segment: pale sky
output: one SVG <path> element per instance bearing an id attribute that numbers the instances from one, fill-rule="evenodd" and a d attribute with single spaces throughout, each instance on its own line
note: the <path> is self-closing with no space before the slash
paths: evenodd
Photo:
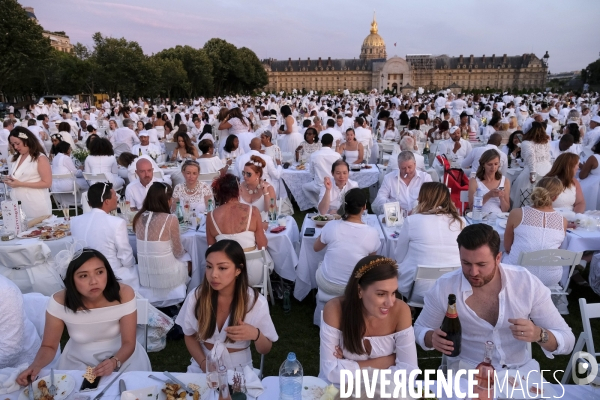
<path id="1" fill-rule="evenodd" d="M 412 54 L 447 54 L 451 56 L 516 55 L 533 52 L 539 57 L 549 51 L 549 68 L 552 73 L 580 70 L 598 58 L 600 50 L 599 22 L 600 0 L 432 0 L 428 1 L 384 0 L 359 1 L 353 0 L 255 0 L 140 0 L 19 0 L 21 5 L 33 7 L 40 24 L 47 30 L 67 32 L 73 44 L 79 42 L 91 46 L 93 33 L 98 31 L 105 35 L 139 42 L 147 55 L 178 45 L 188 45 L 198 48 L 211 38 L 221 38 L 239 47 L 249 47 L 262 59 L 270 57 L 281 60 L 304 58 L 358 58 L 362 42 L 369 32 L 373 11 L 376 11 L 380 34 L 386 43 L 388 56 Z"/>

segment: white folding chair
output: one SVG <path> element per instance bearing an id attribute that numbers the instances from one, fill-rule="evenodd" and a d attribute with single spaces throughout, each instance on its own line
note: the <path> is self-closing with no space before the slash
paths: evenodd
<path id="1" fill-rule="evenodd" d="M 266 251 L 263 249 L 259 250 L 255 250 L 245 253 L 247 264 L 252 260 L 258 259 L 262 260 L 263 277 L 260 283 L 252 287 L 260 289 L 262 296 L 270 296 L 271 304 L 274 305 L 274 298 L 270 279 L 269 268 L 269 264 L 266 255 Z"/>
<path id="2" fill-rule="evenodd" d="M 131 152 L 131 147 L 126 143 L 120 142 L 122 143 L 117 143 L 113 148 L 114 154 L 117 158 L 120 154 L 127 152 Z"/>
<path id="3" fill-rule="evenodd" d="M 440 181 L 439 176 L 437 172 L 434 168 L 429 168 L 425 171 L 431 176 L 433 182 L 438 182 Z"/>
<path id="4" fill-rule="evenodd" d="M 581 332 L 575 345 L 571 356 L 562 378 L 561 383 L 563 384 L 567 384 L 571 375 L 573 364 L 578 360 L 574 360 L 575 355 L 585 347 L 588 353 L 597 358 L 600 356 L 600 352 L 596 352 L 593 341 L 593 334 L 590 320 L 593 318 L 600 318 L 600 303 L 596 303 L 588 304 L 584 298 L 580 298 L 579 301 L 580 309 L 582 320 L 583 331 Z"/>
<path id="5" fill-rule="evenodd" d="M 95 174 L 83 172 L 84 179 L 87 181 L 90 186 L 98 182 L 106 182 L 106 183 L 110 182 L 107 177 L 104 173 L 99 173 Z"/>
<path id="6" fill-rule="evenodd" d="M 154 170 L 153 175 L 154 179 L 162 182 L 164 180 L 164 176 L 163 171 L 158 170 Z"/>
<path id="7" fill-rule="evenodd" d="M 136 298 L 137 310 L 137 325 L 142 325 L 144 330 L 144 349 L 147 350 L 148 332 L 149 305 L 149 299 Z"/>
<path id="8" fill-rule="evenodd" d="M 44 330 L 45 326 L 46 310 L 49 301 L 49 297 L 39 293 L 27 293 L 23 295 L 23 306 L 27 319 L 29 319 L 35 327 L 40 339 L 43 339 Z M 59 343 L 54 359 L 49 365 L 50 368 L 56 368 L 61 355 L 61 347 Z"/>
<path id="9" fill-rule="evenodd" d="M 417 265 L 417 272 L 412 286 L 409 294 L 407 304 L 412 307 L 422 308 L 424 305 L 421 298 L 418 300 L 416 295 L 413 295 L 415 287 L 420 282 L 428 282 L 433 283 L 440 277 L 445 274 L 456 270 L 460 268 L 460 266 L 435 266 Z"/>
<path id="10" fill-rule="evenodd" d="M 59 208 L 54 208 L 51 210 L 60 210 L 60 208 L 63 204 L 69 206 L 69 207 L 74 206 L 76 217 L 78 214 L 78 206 L 80 203 L 77 198 L 78 188 L 77 190 L 76 180 L 72 173 L 66 174 L 52 174 L 52 181 L 55 182 L 58 180 L 64 180 L 68 179 L 73 181 L 73 186 L 72 191 L 56 191 L 50 190 L 50 194 Z M 67 195 L 73 195 L 73 202 L 69 201 L 71 199 Z"/>
<path id="11" fill-rule="evenodd" d="M 221 174 L 219 172 L 215 172 L 213 173 L 199 174 L 199 176 L 198 180 L 202 182 L 208 182 L 209 184 Z"/>
<path id="12" fill-rule="evenodd" d="M 460 192 L 460 199 L 462 211 L 462 214 L 460 215 L 464 215 L 465 213 L 465 204 L 468 204 L 469 202 L 469 192 L 464 190 Z"/>
<path id="13" fill-rule="evenodd" d="M 583 253 L 584 252 L 575 252 L 559 249 L 552 249 L 548 250 L 542 250 L 520 254 L 519 260 L 517 264 L 524 267 L 533 266 L 552 267 L 565 266 L 569 266 L 569 272 L 567 280 L 567 284 L 565 288 L 561 288 L 551 287 L 550 290 L 552 295 L 562 295 L 566 296 L 568 294 L 567 290 L 568 284 L 574 271 L 576 265 L 580 263 Z"/>

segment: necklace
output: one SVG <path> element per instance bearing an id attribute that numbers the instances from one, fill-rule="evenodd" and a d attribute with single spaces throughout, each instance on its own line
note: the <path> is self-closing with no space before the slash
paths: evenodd
<path id="1" fill-rule="evenodd" d="M 245 183 L 245 187 L 248 193 L 248 194 L 252 195 L 259 192 L 258 187 L 258 185 L 255 189 L 251 189 L 249 188 L 247 183 Z"/>
<path id="2" fill-rule="evenodd" d="M 184 187 L 185 188 L 185 192 L 189 194 L 191 194 L 195 193 L 197 189 L 196 186 L 192 189 L 189 189 L 186 184 Z"/>

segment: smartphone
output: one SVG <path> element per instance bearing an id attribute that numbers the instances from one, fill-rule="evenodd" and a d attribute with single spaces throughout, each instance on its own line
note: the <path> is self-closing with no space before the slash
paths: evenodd
<path id="1" fill-rule="evenodd" d="M 305 229 L 304 236 L 311 237 L 315 235 L 315 228 L 310 227 Z"/>
<path id="2" fill-rule="evenodd" d="M 501 186 L 497 189 L 501 191 L 505 189 L 503 188 L 505 187 Z"/>
<path id="3" fill-rule="evenodd" d="M 83 379 L 81 386 L 79 390 L 80 392 L 85 391 L 94 391 L 98 388 L 101 377 L 96 377 L 96 378 L 93 383 L 88 382 L 86 379 Z"/>

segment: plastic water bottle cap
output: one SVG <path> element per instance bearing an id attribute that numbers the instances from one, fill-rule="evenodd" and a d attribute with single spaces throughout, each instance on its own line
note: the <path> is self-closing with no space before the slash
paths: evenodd
<path id="1" fill-rule="evenodd" d="M 296 356 L 294 352 L 290 352 L 287 357 L 287 360 L 290 361 L 294 361 L 296 360 Z"/>

